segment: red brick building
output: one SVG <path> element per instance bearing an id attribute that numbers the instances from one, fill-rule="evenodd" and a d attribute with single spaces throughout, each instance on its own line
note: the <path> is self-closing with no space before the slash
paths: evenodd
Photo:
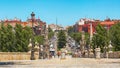
<path id="1" fill-rule="evenodd" d="M 92 26 L 92 33 L 96 31 L 97 30 L 95 30 L 97 25 L 100 24 L 107 29 L 111 28 L 110 27 L 118 22 L 120 22 L 120 20 L 110 20 L 109 18 L 103 21 L 98 20 L 84 19 L 78 21 L 74 26 L 75 33 L 76 32 L 82 32 L 82 31 L 90 33 L 90 23 Z"/>

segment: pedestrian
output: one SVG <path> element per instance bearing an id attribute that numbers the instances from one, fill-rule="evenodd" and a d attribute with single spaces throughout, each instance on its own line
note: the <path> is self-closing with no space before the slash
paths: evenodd
<path id="1" fill-rule="evenodd" d="M 78 54 L 80 58 L 81 56 L 81 51 L 78 51 Z"/>
<path id="2" fill-rule="evenodd" d="M 57 53 L 58 57 L 59 59 L 61 55 L 61 51 L 58 51 Z"/>
<path id="3" fill-rule="evenodd" d="M 50 51 L 49 57 L 51 60 L 52 56 L 52 52 Z"/>
<path id="4" fill-rule="evenodd" d="M 83 52 L 82 57 L 86 58 L 85 57 L 85 52 Z"/>

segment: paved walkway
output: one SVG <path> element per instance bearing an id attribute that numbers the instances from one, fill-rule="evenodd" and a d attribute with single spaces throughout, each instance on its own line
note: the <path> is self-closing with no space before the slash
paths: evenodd
<path id="1" fill-rule="evenodd" d="M 120 68 L 120 59 L 100 59 L 86 58 L 73 58 L 61 59 L 55 58 L 53 59 L 48 59 L 40 60 L 42 59 L 38 60 L 25 60 L 17 61 L 13 60 L 15 61 L 10 61 L 7 63 L 2 65 L 1 63 L 0 68 Z"/>

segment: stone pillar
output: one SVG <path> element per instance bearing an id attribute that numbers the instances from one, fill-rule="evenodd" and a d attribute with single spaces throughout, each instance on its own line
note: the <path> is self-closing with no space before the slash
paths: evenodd
<path id="1" fill-rule="evenodd" d="M 100 48 L 97 48 L 95 49 L 96 53 L 96 59 L 100 59 Z"/>
<path id="2" fill-rule="evenodd" d="M 61 59 L 65 59 L 65 52 L 62 52 L 61 57 Z"/>
<path id="3" fill-rule="evenodd" d="M 65 51 L 64 47 L 62 50 L 61 48 L 61 59 L 66 59 Z"/>

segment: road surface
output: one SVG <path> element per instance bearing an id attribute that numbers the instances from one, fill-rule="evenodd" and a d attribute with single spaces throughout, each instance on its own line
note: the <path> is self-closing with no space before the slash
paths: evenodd
<path id="1" fill-rule="evenodd" d="M 65 59 L 56 58 L 52 59 L 47 59 L 33 60 L 18 60 L 16 61 L 17 60 L 10 61 L 0 62 L 0 68 L 120 68 L 120 59 L 100 59 L 86 58 L 69 58 L 69 57 Z"/>

